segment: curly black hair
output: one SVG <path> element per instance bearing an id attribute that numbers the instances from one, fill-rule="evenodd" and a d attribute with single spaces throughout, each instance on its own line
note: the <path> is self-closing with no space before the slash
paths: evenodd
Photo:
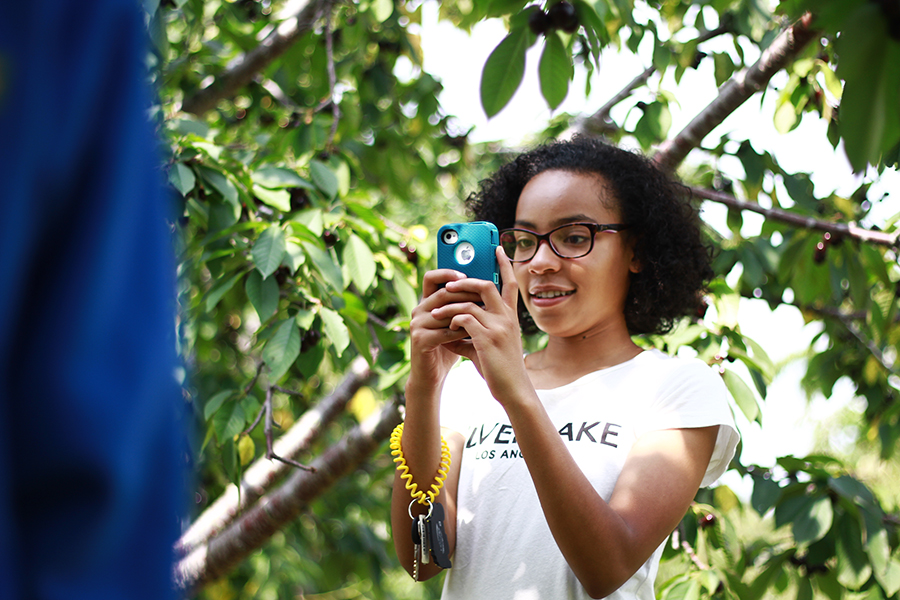
<path id="1" fill-rule="evenodd" d="M 471 194 L 465 202 L 474 219 L 492 222 L 501 230 L 513 226 L 518 199 L 526 184 L 538 174 L 550 170 L 599 175 L 617 203 L 623 222 L 629 225 L 627 232 L 635 241 L 634 252 L 642 267 L 640 272 L 632 274 L 625 310 L 626 324 L 631 335 L 666 333 L 682 317 L 696 314 L 707 284 L 713 276 L 711 265 L 711 249 L 703 243 L 698 212 L 691 204 L 689 189 L 671 179 L 644 156 L 587 136 L 576 136 L 572 140 L 552 142 L 524 153 L 500 168 L 489 178 L 480 183 L 478 191 Z M 525 333 L 534 333 L 537 329 L 519 298 L 520 323 Z"/>

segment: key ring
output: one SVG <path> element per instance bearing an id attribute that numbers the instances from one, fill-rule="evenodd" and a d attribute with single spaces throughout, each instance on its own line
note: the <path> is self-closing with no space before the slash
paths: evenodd
<path id="1" fill-rule="evenodd" d="M 413 505 L 418 503 L 418 499 L 413 499 L 409 505 L 408 510 L 408 514 L 412 520 L 414 521 L 418 518 L 412 514 L 411 509 Z M 429 507 L 428 512 L 425 516 L 426 521 L 431 517 L 433 509 L 433 503 L 426 498 Z"/>

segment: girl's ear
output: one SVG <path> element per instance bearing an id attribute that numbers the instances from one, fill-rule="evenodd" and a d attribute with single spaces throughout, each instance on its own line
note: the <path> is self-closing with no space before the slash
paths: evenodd
<path id="1" fill-rule="evenodd" d="M 643 266 L 640 260 L 633 253 L 631 262 L 629 268 L 630 272 L 634 273 L 638 273 L 642 271 Z"/>
<path id="2" fill-rule="evenodd" d="M 635 248 L 637 240 L 636 238 L 629 236 L 627 244 L 628 250 L 631 255 L 631 259 L 629 267 L 629 271 L 632 273 L 638 273 L 642 271 L 643 265 L 636 255 Z"/>

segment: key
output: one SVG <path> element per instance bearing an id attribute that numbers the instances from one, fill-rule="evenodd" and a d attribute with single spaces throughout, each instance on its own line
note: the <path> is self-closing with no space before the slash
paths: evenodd
<path id="1" fill-rule="evenodd" d="M 418 526 L 418 533 L 421 540 L 421 564 L 429 564 L 431 561 L 431 541 L 429 538 L 429 532 L 425 513 L 418 516 L 417 524 Z"/>
<path id="2" fill-rule="evenodd" d="M 439 502 L 434 502 L 432 508 L 431 514 L 427 521 L 430 554 L 435 564 L 443 569 L 451 568 L 452 566 L 448 554 L 449 550 L 447 537 L 444 527 L 445 512 L 442 506 Z"/>
<path id="3" fill-rule="evenodd" d="M 421 545 L 421 536 L 419 532 L 418 519 L 413 519 L 412 524 L 412 528 L 411 535 L 414 545 L 419 546 Z"/>
<path id="4" fill-rule="evenodd" d="M 412 519 L 412 525 L 411 536 L 414 544 L 413 569 L 413 577 L 414 581 L 419 581 L 419 571 L 420 559 L 422 552 L 421 536 L 420 533 L 418 519 Z"/>

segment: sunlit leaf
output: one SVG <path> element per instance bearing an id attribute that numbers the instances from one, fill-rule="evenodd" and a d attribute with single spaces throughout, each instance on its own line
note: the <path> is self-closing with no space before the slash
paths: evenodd
<path id="1" fill-rule="evenodd" d="M 336 312 L 324 306 L 320 311 L 325 335 L 330 342 L 337 355 L 341 356 L 344 350 L 349 346 L 350 340 L 349 332 L 346 325 L 340 315 Z"/>
<path id="2" fill-rule="evenodd" d="M 239 440 L 237 446 L 238 454 L 240 459 L 241 465 L 245 466 L 251 462 L 255 455 L 255 444 L 252 438 L 248 435 L 244 435 Z"/>
<path id="3" fill-rule="evenodd" d="M 270 189 L 279 189 L 284 188 L 299 187 L 307 189 L 314 189 L 313 185 L 304 179 L 294 171 L 288 168 L 272 166 L 268 166 L 258 169 L 253 172 L 253 181 L 260 186 Z"/>
<path id="4" fill-rule="evenodd" d="M 290 211 L 290 194 L 285 190 L 272 190 L 259 186 L 254 186 L 253 191 L 254 196 L 262 202 L 284 212 Z"/>
<path id="5" fill-rule="evenodd" d="M 725 369 L 722 375 L 725 383 L 732 395 L 736 403 L 749 421 L 761 421 L 761 414 L 758 402 L 754 394 L 741 377 L 729 369 Z"/>
<path id="6" fill-rule="evenodd" d="M 366 292 L 375 280 L 376 274 L 376 263 L 372 251 L 361 238 L 355 235 L 350 235 L 343 249 L 342 257 L 344 264 L 348 270 L 350 278 L 361 293 Z"/>

